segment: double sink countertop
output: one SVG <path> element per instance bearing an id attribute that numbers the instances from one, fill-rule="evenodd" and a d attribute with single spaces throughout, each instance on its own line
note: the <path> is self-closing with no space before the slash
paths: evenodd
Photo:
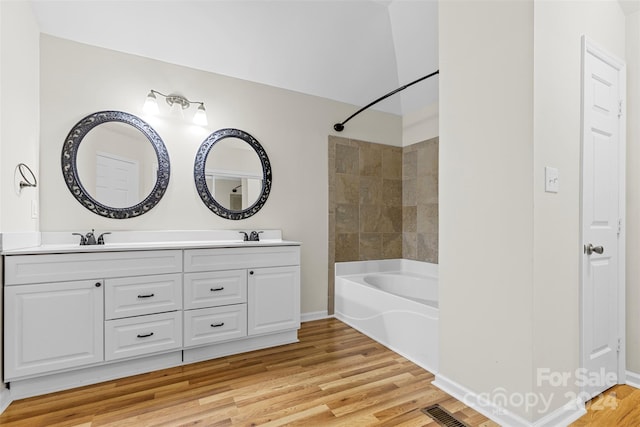
<path id="1" fill-rule="evenodd" d="M 1 252 L 2 255 L 21 255 L 55 253 L 105 252 L 114 251 L 149 250 L 224 248 L 262 247 L 273 246 L 299 246 L 301 242 L 283 240 L 281 230 L 260 230 L 260 241 L 244 241 L 242 232 L 249 234 L 253 230 L 168 230 L 164 231 L 114 231 L 104 236 L 105 244 L 101 245 L 79 245 L 80 236 L 72 235 L 72 231 L 66 232 L 45 232 L 39 233 L 39 245 L 6 249 Z M 95 232 L 96 237 L 109 230 L 99 230 Z M 86 235 L 87 231 L 78 231 Z"/>

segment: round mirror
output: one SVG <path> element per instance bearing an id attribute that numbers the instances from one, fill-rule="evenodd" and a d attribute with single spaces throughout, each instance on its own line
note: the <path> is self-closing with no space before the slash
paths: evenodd
<path id="1" fill-rule="evenodd" d="M 194 175 L 197 191 L 206 206 L 217 215 L 227 219 L 238 220 L 247 218 L 258 212 L 267 200 L 271 187 L 271 166 L 267 155 L 264 149 L 256 139 L 246 132 L 236 129 L 221 129 L 208 136 L 199 148 L 194 165 Z"/>
<path id="2" fill-rule="evenodd" d="M 65 181 L 70 191 L 79 202 L 88 209 L 101 216 L 120 219 L 139 216 L 147 212 L 157 204 L 164 194 L 168 184 L 170 172 L 168 153 L 162 140 L 152 127 L 136 116 L 118 111 L 102 111 L 88 116 L 79 121 L 69 133 L 65 141 L 62 153 L 62 170 Z"/>

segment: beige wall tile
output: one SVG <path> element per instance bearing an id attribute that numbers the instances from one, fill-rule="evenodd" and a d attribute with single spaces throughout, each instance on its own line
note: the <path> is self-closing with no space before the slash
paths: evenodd
<path id="1" fill-rule="evenodd" d="M 336 217 L 336 233 L 357 233 L 359 230 L 359 208 L 357 204 L 337 204 L 335 213 Z"/>
<path id="2" fill-rule="evenodd" d="M 418 164 L 417 166 L 418 158 L 418 151 L 412 150 L 414 151 L 407 151 L 403 153 L 402 171 L 402 175 L 403 179 L 415 179 L 417 176 L 417 172 Z"/>
<path id="3" fill-rule="evenodd" d="M 403 183 L 402 206 L 417 206 L 417 179 L 404 179 Z"/>
<path id="4" fill-rule="evenodd" d="M 361 233 L 359 240 L 359 260 L 378 260 L 382 259 L 382 233 Z"/>
<path id="5" fill-rule="evenodd" d="M 382 259 L 395 259 L 402 258 L 402 241 L 403 243 L 402 233 L 382 233 Z"/>
<path id="6" fill-rule="evenodd" d="M 359 204 L 359 177 L 355 175 L 337 173 L 335 180 L 335 199 L 336 203 L 351 204 Z"/>
<path id="7" fill-rule="evenodd" d="M 403 232 L 417 232 L 417 206 L 403 206 L 403 218 L 402 222 L 403 226 Z"/>
<path id="8" fill-rule="evenodd" d="M 341 144 L 337 144 L 336 147 L 335 172 L 339 173 L 357 175 L 359 170 L 359 157 L 358 152 L 360 150 L 356 147 Z"/>
<path id="9" fill-rule="evenodd" d="M 386 178 L 382 180 L 382 197 L 381 204 L 385 205 L 398 206 L 402 206 L 403 186 L 403 181 L 399 179 L 388 179 Z"/>
<path id="10" fill-rule="evenodd" d="M 378 176 L 377 177 L 371 176 L 360 176 L 359 197 L 359 201 L 360 205 L 381 205 L 383 200 L 382 178 Z"/>
<path id="11" fill-rule="evenodd" d="M 359 176 L 381 176 L 382 172 L 382 147 L 378 144 L 360 144 L 359 163 Z"/>
<path id="12" fill-rule="evenodd" d="M 403 258 L 407 259 L 416 260 L 417 258 L 417 233 L 403 233 L 403 248 L 402 250 Z"/>
<path id="13" fill-rule="evenodd" d="M 379 226 L 381 214 L 381 205 L 361 205 L 360 208 L 360 215 L 359 219 L 360 223 L 360 232 L 379 232 Z"/>
<path id="14" fill-rule="evenodd" d="M 342 262 L 355 261 L 359 260 L 359 240 L 358 233 L 339 233 L 336 235 L 335 250 L 335 262 Z"/>
<path id="15" fill-rule="evenodd" d="M 417 208 L 417 232 L 421 233 L 438 234 L 438 204 L 419 204 Z"/>
<path id="16" fill-rule="evenodd" d="M 385 146 L 382 150 L 382 174 L 383 178 L 391 178 L 398 179 L 402 178 L 402 149 L 399 147 L 391 147 Z"/>

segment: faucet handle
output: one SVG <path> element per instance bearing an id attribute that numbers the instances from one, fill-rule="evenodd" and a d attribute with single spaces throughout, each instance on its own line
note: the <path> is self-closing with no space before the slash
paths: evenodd
<path id="1" fill-rule="evenodd" d="M 240 234 L 243 234 L 243 241 L 248 241 L 249 239 L 249 237 L 247 233 L 243 231 L 239 231 Z"/>
<path id="2" fill-rule="evenodd" d="M 85 236 L 83 234 L 79 233 L 72 233 L 72 235 L 75 235 L 80 236 L 80 240 L 79 244 L 81 245 L 85 245 L 87 244 L 87 240 Z"/>
<path id="3" fill-rule="evenodd" d="M 97 242 L 98 245 L 103 245 L 105 244 L 104 237 L 106 235 L 111 234 L 111 232 L 104 232 L 98 237 Z"/>

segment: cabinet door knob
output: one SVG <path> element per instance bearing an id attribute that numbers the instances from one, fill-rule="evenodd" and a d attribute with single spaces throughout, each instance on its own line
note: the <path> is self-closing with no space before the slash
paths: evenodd
<path id="1" fill-rule="evenodd" d="M 249 274 L 252 275 L 254 274 L 254 271 L 250 271 Z"/>
<path id="2" fill-rule="evenodd" d="M 96 282 L 95 285 L 95 287 L 101 287 L 102 283 L 101 285 L 101 282 Z"/>

